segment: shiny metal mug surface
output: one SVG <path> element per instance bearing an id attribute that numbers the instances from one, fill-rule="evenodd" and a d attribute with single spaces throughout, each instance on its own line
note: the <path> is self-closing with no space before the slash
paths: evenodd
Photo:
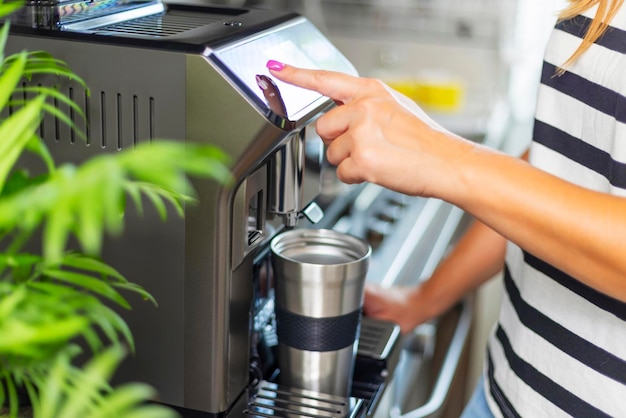
<path id="1" fill-rule="evenodd" d="M 345 397 L 349 396 L 360 327 L 364 285 L 371 252 L 369 244 L 355 237 L 326 229 L 296 229 L 279 234 L 271 243 L 272 259 L 275 279 L 277 328 L 279 344 L 278 362 L 280 370 L 279 380 L 282 385 Z"/>

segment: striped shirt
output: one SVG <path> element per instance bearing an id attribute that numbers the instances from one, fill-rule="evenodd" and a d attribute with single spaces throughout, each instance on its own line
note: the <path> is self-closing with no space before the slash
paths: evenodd
<path id="1" fill-rule="evenodd" d="M 489 340 L 485 369 L 485 390 L 490 408 L 496 417 L 626 417 L 626 304 L 595 290 L 512 244 L 508 245 L 504 277 L 504 294 L 499 319 Z M 579 44 L 594 14 L 595 8 L 569 21 L 558 23 L 551 36 L 546 51 L 537 107 L 529 162 L 537 167 L 583 187 L 620 196 L 626 196 L 626 5 L 611 22 L 611 28 L 560 77 L 555 76 L 555 67 L 565 62 Z"/>

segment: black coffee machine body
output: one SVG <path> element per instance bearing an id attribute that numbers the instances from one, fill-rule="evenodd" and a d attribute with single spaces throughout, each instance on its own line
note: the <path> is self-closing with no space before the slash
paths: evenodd
<path id="1" fill-rule="evenodd" d="M 252 386 L 272 374 L 272 278 L 267 266 L 268 241 L 285 227 L 294 227 L 303 216 L 317 222 L 323 214 L 316 203 L 323 171 L 321 141 L 314 135 L 313 121 L 335 104 L 319 94 L 274 81 L 265 67 L 269 58 L 309 68 L 322 68 L 356 74 L 355 69 L 312 23 L 294 13 L 185 5 L 166 6 L 160 2 L 96 1 L 31 2 L 16 16 L 8 44 L 9 50 L 44 50 L 63 60 L 88 83 L 90 95 L 77 82 L 65 81 L 58 87 L 82 108 L 87 120 L 76 117 L 74 123 L 88 135 L 84 142 L 51 115 L 45 115 L 40 132 L 58 162 L 81 162 L 100 154 L 130 150 L 139 143 L 164 139 L 216 145 L 230 156 L 235 183 L 228 187 L 212 181 L 194 181 L 199 201 L 185 208 L 185 218 L 162 221 L 157 213 L 127 214 L 125 234 L 120 239 L 107 239 L 102 257 L 132 281 L 143 285 L 159 302 L 158 308 L 139 300 L 132 301 L 133 311 L 123 313 L 136 340 L 136 353 L 120 368 L 119 381 L 144 381 L 157 388 L 160 402 L 207 416 L 240 416 L 246 408 Z M 264 81 L 276 88 L 283 106 L 276 106 L 258 85 Z M 60 80 L 36 77 L 31 83 L 57 85 Z"/>

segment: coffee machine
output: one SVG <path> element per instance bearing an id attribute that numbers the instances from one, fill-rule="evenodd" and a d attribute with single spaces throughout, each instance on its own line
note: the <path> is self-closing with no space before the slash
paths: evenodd
<path id="1" fill-rule="evenodd" d="M 286 12 L 177 4 L 168 6 L 157 0 L 30 1 L 15 17 L 8 43 L 8 51 L 43 50 L 64 61 L 88 83 L 90 94 L 77 82 L 68 79 L 57 87 L 82 108 L 86 120 L 77 117 L 62 103 L 56 103 L 88 137 L 80 140 L 51 114 L 46 114 L 39 132 L 58 162 L 80 162 L 103 153 L 115 153 L 158 138 L 216 145 L 230 157 L 234 184 L 226 186 L 213 181 L 194 181 L 199 201 L 186 207 L 184 220 L 172 217 L 164 223 L 156 213 L 127 214 L 124 237 L 106 240 L 102 257 L 132 281 L 142 284 L 158 300 L 159 308 L 134 300 L 132 311 L 123 313 L 135 337 L 136 353 L 122 365 L 117 381 L 144 381 L 158 389 L 158 401 L 177 408 L 186 416 L 239 416 L 245 414 L 266 416 L 268 409 L 249 406 L 251 400 L 271 389 L 275 371 L 273 321 L 273 290 L 268 248 L 269 240 L 284 229 L 312 225 L 323 217 L 319 189 L 324 173 L 323 145 L 314 132 L 313 121 L 335 104 L 319 94 L 272 80 L 265 66 L 269 58 L 309 68 L 321 68 L 355 74 L 355 69 L 317 28 L 302 16 Z M 34 78 L 31 83 L 58 85 L 59 79 Z M 352 401 L 338 415 L 349 415 L 358 402 Z M 384 331 L 397 336 L 396 327 Z"/>

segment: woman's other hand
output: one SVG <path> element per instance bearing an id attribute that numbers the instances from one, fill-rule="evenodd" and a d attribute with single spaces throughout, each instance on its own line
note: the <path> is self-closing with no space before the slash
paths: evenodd
<path id="1" fill-rule="evenodd" d="M 399 287 L 383 288 L 376 284 L 366 282 L 363 307 L 365 315 L 374 318 L 391 321 L 398 324 L 401 328 L 401 333 L 406 334 L 418 325 L 430 319 L 425 309 L 425 305 L 419 303 L 419 288 Z"/>

